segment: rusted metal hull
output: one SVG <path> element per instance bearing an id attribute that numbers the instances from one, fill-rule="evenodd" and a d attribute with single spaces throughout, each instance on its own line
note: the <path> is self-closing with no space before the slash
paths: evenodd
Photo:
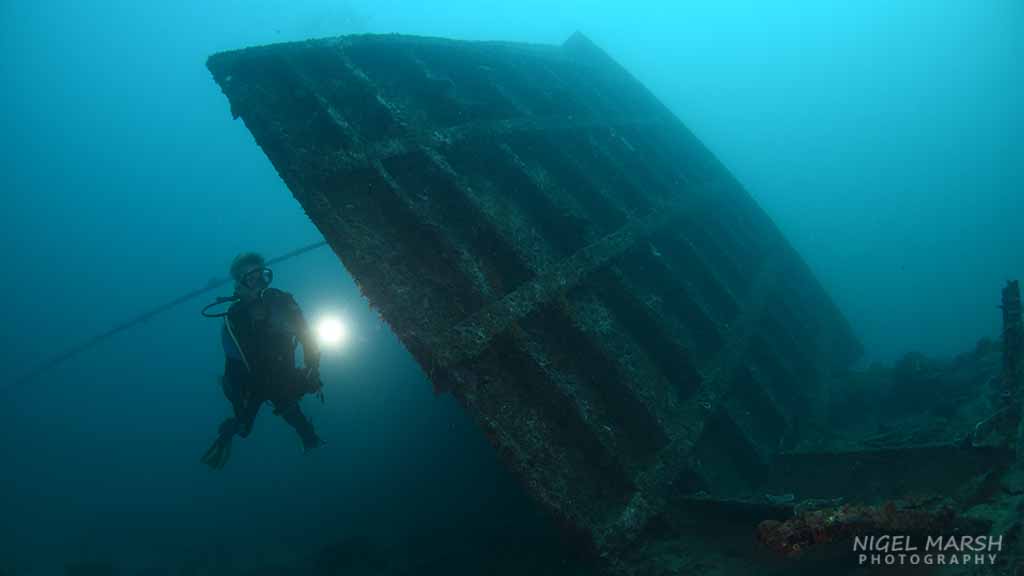
<path id="1" fill-rule="evenodd" d="M 738 182 L 688 130 L 637 81 L 578 33 L 561 46 L 463 42 L 402 36 L 358 36 L 255 48 L 213 55 L 207 64 L 229 100 L 331 247 L 437 388 L 458 396 L 534 496 L 613 565 L 616 553 L 636 540 L 655 517 L 670 513 L 672 500 L 698 490 L 724 496 L 754 489 L 792 421 L 815 412 L 824 374 L 845 366 L 861 352 L 846 322 L 797 254 Z"/>

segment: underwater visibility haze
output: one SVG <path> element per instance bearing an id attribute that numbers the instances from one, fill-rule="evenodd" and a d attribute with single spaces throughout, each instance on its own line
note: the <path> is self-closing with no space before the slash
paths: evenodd
<path id="1" fill-rule="evenodd" d="M 766 573 L 859 573 L 856 561 L 826 553 L 803 564 L 793 522 L 830 540 L 851 537 L 841 518 L 878 528 L 1017 534 L 1020 515 L 981 515 L 968 501 L 1005 511 L 1020 504 L 1020 398 L 1019 314 L 1006 283 L 1024 276 L 1022 245 L 1024 4 L 1013 0 L 970 2 L 431 2 L 389 1 L 55 2 L 0 3 L 4 194 L 5 314 L 0 391 L 0 575 L 98 574 L 743 574 L 762 561 Z M 200 313 L 204 305 L 249 283 L 249 271 L 290 316 L 288 331 L 329 339 L 295 388 L 308 425 L 282 395 L 248 421 L 224 397 L 225 352 L 249 371 L 248 336 Z M 579 197 L 500 195 L 547 183 L 634 188 L 646 203 L 678 154 L 738 182 L 721 192 L 749 212 L 709 211 L 693 217 L 713 238 L 687 258 L 658 232 L 656 218 L 604 195 L 607 206 L 578 204 Z M 768 297 L 706 304 L 726 351 L 704 354 L 699 329 L 683 338 L 665 318 L 697 318 L 679 295 L 720 281 L 728 292 L 763 278 L 742 264 L 729 277 L 709 246 L 745 246 L 756 252 L 794 249 Z M 776 377 L 745 364 L 775 365 L 784 337 L 807 329 L 791 348 L 807 365 L 785 365 L 791 387 L 709 395 L 676 413 L 646 396 L 643 361 L 616 352 L 640 345 L 666 379 L 761 381 Z M 501 116 L 490 96 L 519 111 L 605 109 L 603 121 L 667 108 L 695 141 L 627 125 L 612 137 L 572 118 L 554 127 L 481 122 L 460 132 L 452 118 Z M 402 235 L 424 223 L 452 243 L 487 253 L 474 281 L 438 300 L 443 255 L 424 236 Z M 346 154 L 344 189 L 412 191 L 398 209 L 373 195 L 334 198 L 315 153 L 333 146 Z M 604 249 L 617 264 L 582 292 L 551 288 L 544 278 L 568 278 L 582 237 L 596 262 Z M 688 436 L 677 431 L 695 413 L 708 433 L 673 472 L 671 498 L 652 478 Z M 743 310 L 756 304 L 779 323 L 779 334 L 730 352 L 731 333 L 771 329 L 742 323 Z M 494 221 L 480 222 L 441 189 L 448 178 Z M 431 134 L 413 144 L 397 136 L 409 111 Z M 703 262 L 719 272 L 678 284 L 681 262 Z M 232 415 L 231 442 L 201 458 Z M 840 459 L 801 456 L 865 452 L 854 472 Z M 1009 539 L 1001 565 L 1024 558 L 1024 548 Z M 712 546 L 669 536 L 703 529 Z M 905 466 L 897 471 L 877 453 L 896 450 Z M 533 285 L 536 302 L 502 295 Z M 634 242 L 614 253 L 610 229 Z M 606 377 L 627 369 L 641 383 Z M 364 34 L 333 44 L 305 40 Z M 580 437 L 578 452 L 553 447 Z M 488 388 L 512 373 L 515 386 Z M 235 259 L 251 251 L 275 260 Z M 649 90 L 632 92 L 627 73 Z M 715 316 L 736 307 L 736 322 Z M 385 104 L 407 95 L 406 109 Z"/>

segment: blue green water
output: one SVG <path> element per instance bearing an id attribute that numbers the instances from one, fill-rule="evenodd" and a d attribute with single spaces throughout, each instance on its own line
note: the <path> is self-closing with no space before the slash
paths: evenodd
<path id="1" fill-rule="evenodd" d="M 734 2 L 698 3 L 311 1 L 58 2 L 0 2 L 0 110 L 1 234 L 5 268 L 1 382 L 10 382 L 37 362 L 156 304 L 224 275 L 233 255 L 247 249 L 275 255 L 320 238 L 241 122 L 232 120 L 226 101 L 203 64 L 213 51 L 356 32 L 396 32 L 466 39 L 558 43 L 580 29 L 648 86 L 739 178 L 806 260 L 864 341 L 868 359 L 890 360 L 911 349 L 935 355 L 956 353 L 999 331 L 998 294 L 1004 280 L 1024 275 L 1021 216 L 1024 199 L 1024 87 L 1017 69 L 1024 55 L 1024 5 L 1015 0 L 976 2 Z M 0 573 L 60 574 L 69 562 L 114 560 L 128 574 L 193 565 L 203 574 L 299 560 L 330 544 L 359 535 L 376 548 L 422 560 L 421 573 L 442 568 L 476 574 L 488 562 L 546 549 L 551 533 L 475 427 L 449 396 L 435 396 L 419 368 L 375 316 L 330 251 L 321 250 L 278 266 L 276 284 L 293 292 L 309 313 L 344 308 L 357 336 L 351 347 L 324 360 L 327 404 L 306 403 L 330 447 L 304 458 L 290 430 L 265 411 L 252 437 L 237 444 L 228 470 L 214 475 L 197 463 L 227 407 L 215 380 L 222 367 L 217 325 L 187 306 L 149 321 L 35 381 L 0 393 Z"/>

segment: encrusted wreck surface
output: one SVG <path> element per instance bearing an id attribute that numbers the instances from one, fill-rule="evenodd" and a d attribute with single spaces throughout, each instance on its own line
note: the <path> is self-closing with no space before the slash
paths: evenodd
<path id="1" fill-rule="evenodd" d="M 792 423 L 817 411 L 824 376 L 856 359 L 861 349 L 843 317 L 767 216 L 709 151 L 634 78 L 578 33 L 561 46 L 463 42 L 404 36 L 358 36 L 261 47 L 212 55 L 207 64 L 232 105 L 331 247 L 437 388 L 454 393 L 479 422 L 534 496 L 615 569 L 620 556 L 655 519 L 688 510 L 679 499 L 696 492 L 726 497 L 758 490 L 768 460 L 788 439 Z"/>

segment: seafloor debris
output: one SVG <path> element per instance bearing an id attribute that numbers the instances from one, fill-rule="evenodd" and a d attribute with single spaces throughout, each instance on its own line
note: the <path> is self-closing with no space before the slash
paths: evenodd
<path id="1" fill-rule="evenodd" d="M 805 511 L 786 521 L 766 520 L 759 525 L 757 531 L 760 541 L 773 550 L 788 557 L 797 557 L 820 545 L 852 539 L 858 536 L 893 534 L 904 536 L 917 535 L 942 535 L 954 526 L 955 512 L 951 506 L 941 506 L 933 510 L 908 507 L 903 503 L 890 501 L 876 506 L 848 505 Z"/>

